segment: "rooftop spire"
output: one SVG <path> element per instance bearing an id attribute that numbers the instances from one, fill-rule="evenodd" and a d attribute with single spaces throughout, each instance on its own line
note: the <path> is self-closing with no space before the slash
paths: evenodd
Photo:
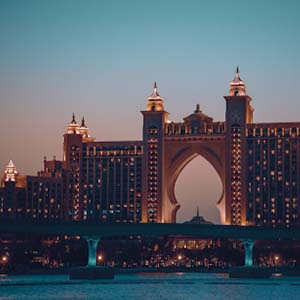
<path id="1" fill-rule="evenodd" d="M 16 169 L 16 167 L 13 163 L 12 160 L 10 160 L 8 165 L 7 165 L 4 174 L 5 172 L 5 181 L 16 181 L 16 176 L 18 173 Z"/>
<path id="2" fill-rule="evenodd" d="M 81 124 L 79 128 L 79 132 L 83 137 L 84 138 L 91 138 L 90 134 L 89 133 L 89 128 L 86 126 L 85 119 L 83 116 L 82 119 Z"/>
<path id="3" fill-rule="evenodd" d="M 160 96 L 157 91 L 157 85 L 156 80 L 154 83 L 153 92 L 151 96 L 148 98 L 157 99 L 155 98 L 160 98 Z"/>
<path id="4" fill-rule="evenodd" d="M 84 117 L 82 118 L 81 127 L 87 127 L 85 123 L 85 121 Z"/>
<path id="5" fill-rule="evenodd" d="M 14 168 L 15 166 L 12 160 L 10 160 L 8 166 L 6 167 Z"/>
<path id="6" fill-rule="evenodd" d="M 232 81 L 236 83 L 241 83 L 242 81 L 240 77 L 239 71 L 239 67 L 237 66 L 234 80 Z"/>
<path id="7" fill-rule="evenodd" d="M 71 124 L 76 124 L 75 116 L 74 112 L 73 112 Z"/>
<path id="8" fill-rule="evenodd" d="M 237 66 L 234 79 L 232 80 L 230 84 L 230 88 L 229 95 L 232 96 L 245 96 L 246 94 L 246 88 L 245 84 L 241 78 L 240 79 L 239 67 Z"/>
<path id="9" fill-rule="evenodd" d="M 197 205 L 197 212 L 196 216 L 199 217 L 199 207 Z"/>
<path id="10" fill-rule="evenodd" d="M 79 133 L 78 131 L 79 129 L 79 125 L 76 121 L 75 119 L 75 115 L 73 112 L 72 119 L 71 123 L 68 126 L 67 132 L 68 134 L 72 134 Z"/>
<path id="11" fill-rule="evenodd" d="M 157 91 L 157 85 L 156 80 L 154 83 L 153 90 L 152 94 L 148 97 L 147 110 L 148 111 L 163 111 L 164 109 L 163 104 L 163 100 L 160 96 Z"/>

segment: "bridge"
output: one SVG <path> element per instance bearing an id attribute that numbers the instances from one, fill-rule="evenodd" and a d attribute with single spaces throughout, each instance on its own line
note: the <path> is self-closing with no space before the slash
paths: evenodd
<path id="1" fill-rule="evenodd" d="M 125 236 L 139 235 L 151 237 L 172 235 L 170 236 L 190 236 L 202 238 L 230 238 L 240 240 L 244 246 L 245 250 L 245 266 L 249 267 L 253 266 L 253 247 L 256 240 L 300 239 L 300 228 L 278 228 L 245 226 L 216 225 L 204 224 L 180 224 L 170 223 L 166 224 L 162 223 L 108 223 L 64 222 L 48 222 L 0 220 L 0 234 L 32 233 L 33 234 L 70 235 L 75 235 L 80 236 L 86 240 L 88 245 L 88 267 L 96 266 L 97 260 L 97 246 L 102 237 Z"/>

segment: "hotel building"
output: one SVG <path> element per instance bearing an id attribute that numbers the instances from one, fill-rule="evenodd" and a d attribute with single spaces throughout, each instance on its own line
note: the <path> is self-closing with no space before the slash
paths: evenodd
<path id="1" fill-rule="evenodd" d="M 300 144 L 300 123 L 254 123 L 251 99 L 246 92 L 246 85 L 241 79 L 237 68 L 234 80 L 230 82 L 229 94 L 224 97 L 226 105 L 225 121 L 216 121 L 203 113 L 198 104 L 195 111 L 180 122 L 172 122 L 164 108 L 164 101 L 158 92 L 155 83 L 152 94 L 148 98 L 146 108 L 143 114 L 142 141 L 118 141 L 108 142 L 96 141 L 90 134 L 84 119 L 78 125 L 74 115 L 64 135 L 63 160 L 44 160 L 44 169 L 35 176 L 20 176 L 11 161 L 6 168 L 1 182 L 0 197 L 0 217 L 16 219 L 20 218 L 75 221 L 124 222 L 176 222 L 176 213 L 180 207 L 176 199 L 174 191 L 176 180 L 183 169 L 196 155 L 201 155 L 211 163 L 220 178 L 222 185 L 222 194 L 217 203 L 220 213 L 220 222 L 224 224 L 271 226 L 300 226 Z"/>

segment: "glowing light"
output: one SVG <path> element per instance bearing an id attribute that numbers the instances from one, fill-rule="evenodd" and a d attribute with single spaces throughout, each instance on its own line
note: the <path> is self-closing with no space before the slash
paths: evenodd
<path id="1" fill-rule="evenodd" d="M 102 261 L 103 258 L 102 255 L 98 255 L 98 260 L 101 261 Z"/>
<path id="2" fill-rule="evenodd" d="M 15 183 L 16 179 L 16 176 L 18 173 L 15 166 L 12 161 L 11 159 L 9 162 L 9 163 L 6 168 L 4 174 L 5 172 L 5 179 L 6 183 L 8 181 L 14 181 Z"/>
<path id="3" fill-rule="evenodd" d="M 182 258 L 182 256 L 180 255 L 178 255 L 178 260 L 181 260 Z"/>

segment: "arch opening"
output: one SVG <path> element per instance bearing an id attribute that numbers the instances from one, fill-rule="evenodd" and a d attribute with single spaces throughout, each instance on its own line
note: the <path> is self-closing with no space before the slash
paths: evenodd
<path id="1" fill-rule="evenodd" d="M 217 203 L 223 192 L 223 186 L 219 175 L 210 162 L 201 155 L 198 155 L 186 164 L 177 177 L 174 188 L 175 197 L 180 206 L 180 207 L 176 214 L 176 222 L 180 223 L 191 220 L 196 215 L 197 207 L 199 208 L 199 215 L 203 217 L 207 221 L 217 224 L 221 223 L 219 211 L 217 207 Z"/>

